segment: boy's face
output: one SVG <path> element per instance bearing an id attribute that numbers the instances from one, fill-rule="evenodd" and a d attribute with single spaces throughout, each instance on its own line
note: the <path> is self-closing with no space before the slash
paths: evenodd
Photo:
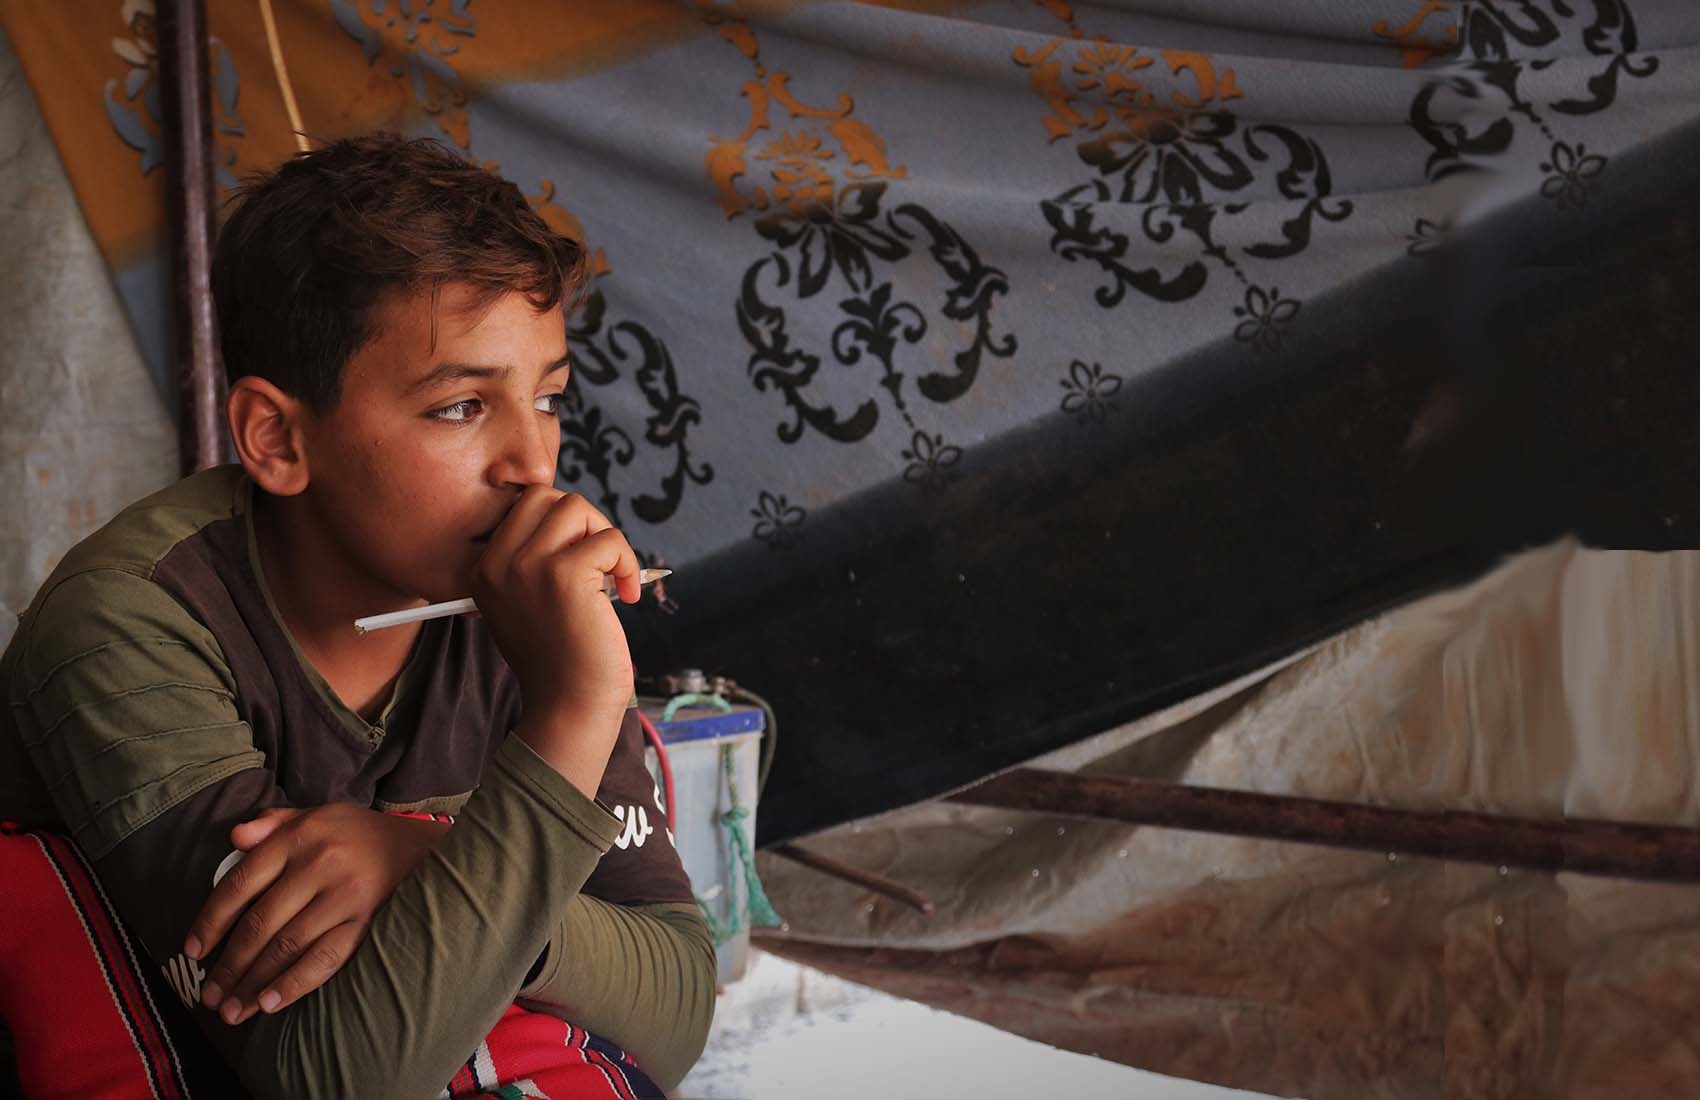
<path id="1" fill-rule="evenodd" d="M 561 437 L 555 410 L 569 378 L 562 311 L 536 312 L 521 294 L 507 293 L 482 314 L 468 311 L 469 289 L 451 285 L 439 291 L 434 320 L 430 293 L 394 299 L 379 306 L 378 334 L 345 364 L 340 400 L 328 413 L 308 416 L 304 429 L 309 478 L 307 494 L 324 533 L 372 583 L 407 599 L 447 600 L 470 594 L 472 570 L 490 534 L 527 486 L 553 482 Z"/>

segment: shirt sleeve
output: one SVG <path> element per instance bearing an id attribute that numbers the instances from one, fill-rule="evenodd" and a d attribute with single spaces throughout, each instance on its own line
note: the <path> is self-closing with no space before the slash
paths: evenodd
<path id="1" fill-rule="evenodd" d="M 646 762 L 646 739 L 635 708 L 628 710 L 598 791 L 598 802 L 611 808 L 619 824 L 614 842 L 562 917 L 519 1000 L 527 1007 L 552 1013 L 604 1037 L 631 1052 L 645 1072 L 665 1088 L 674 1088 L 700 1056 L 712 1021 L 717 966 L 713 944 L 678 855 L 664 797 Z"/>
<path id="2" fill-rule="evenodd" d="M 241 1064 L 242 1083 L 261 1097 L 344 1096 L 409 1098 L 436 1095 L 514 999 L 532 962 L 612 838 L 614 822 L 515 736 L 509 736 L 453 828 L 378 912 L 364 942 L 347 964 L 326 984 L 276 1016 L 260 1017 Z"/>
<path id="3" fill-rule="evenodd" d="M 597 802 L 614 814 L 617 826 L 613 842 L 558 922 L 517 999 L 526 1007 L 559 1016 L 628 1050 L 652 1079 L 669 1088 L 681 1080 L 702 1052 L 712 1018 L 716 964 L 712 943 L 678 854 L 663 794 L 646 761 L 647 741 L 635 707 L 627 710 L 597 791 Z M 513 727 L 523 715 L 523 702 L 510 678 L 496 717 Z"/>
<path id="4" fill-rule="evenodd" d="M 60 583 L 33 608 L 6 688 L 17 732 L 70 837 L 94 860 L 101 860 L 132 834 L 190 796 L 237 773 L 262 767 L 266 761 L 236 709 L 234 681 L 212 635 L 161 588 L 144 578 L 114 569 L 79 573 Z M 262 800 L 276 796 L 257 787 L 252 794 Z"/>
<path id="5" fill-rule="evenodd" d="M 200 967 L 178 954 L 191 922 L 210 892 L 231 826 L 284 799 L 235 706 L 234 686 L 215 639 L 167 593 L 146 579 L 116 570 L 96 570 L 63 580 L 33 611 L 6 688 L 15 726 L 67 829 L 91 859 L 115 906 L 188 1005 L 202 1029 L 257 1096 L 435 1096 L 512 1000 L 569 904 L 615 838 L 617 822 L 512 735 L 502 745 L 454 828 L 381 909 L 354 957 L 326 984 L 282 1012 L 232 1030 L 198 1004 Z"/>
<path id="6" fill-rule="evenodd" d="M 632 1054 L 641 1068 L 664 1089 L 674 1089 L 702 1054 L 712 1020 L 717 972 L 715 951 L 707 925 L 695 903 L 625 907 L 582 894 L 570 903 L 550 943 L 539 976 L 522 990 L 518 999 L 525 1007 L 551 1013 L 613 1041 Z"/>

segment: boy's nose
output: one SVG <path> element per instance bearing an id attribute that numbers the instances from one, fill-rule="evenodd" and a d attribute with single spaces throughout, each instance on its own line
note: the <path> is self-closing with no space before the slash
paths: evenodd
<path id="1" fill-rule="evenodd" d="M 534 416 L 522 420 L 506 438 L 507 445 L 495 470 L 495 480 L 501 485 L 522 487 L 553 484 L 559 444 L 559 428 L 557 420 Z"/>

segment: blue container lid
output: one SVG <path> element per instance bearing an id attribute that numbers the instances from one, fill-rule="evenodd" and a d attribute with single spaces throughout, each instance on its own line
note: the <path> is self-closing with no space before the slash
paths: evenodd
<path id="1" fill-rule="evenodd" d="M 654 723 L 664 743 L 671 744 L 724 737 L 739 734 L 762 731 L 765 726 L 765 714 L 760 707 L 735 703 L 729 713 L 711 705 L 683 707 L 676 711 L 672 719 L 664 722 L 661 718 L 666 701 L 658 698 L 640 698 L 640 708 Z"/>

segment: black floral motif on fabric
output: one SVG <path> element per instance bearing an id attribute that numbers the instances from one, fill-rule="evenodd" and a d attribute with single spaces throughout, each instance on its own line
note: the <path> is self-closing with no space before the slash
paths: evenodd
<path id="1" fill-rule="evenodd" d="M 904 479 L 932 490 L 944 490 L 956 477 L 955 468 L 962 458 L 961 449 L 944 441 L 941 435 L 917 431 L 913 435 L 910 447 L 902 451 L 902 456 L 909 463 L 904 472 Z"/>
<path id="2" fill-rule="evenodd" d="M 1181 302 L 1198 296 L 1208 286 L 1211 261 L 1224 267 L 1239 282 L 1245 303 L 1235 307 L 1238 339 L 1257 350 L 1275 350 L 1300 304 L 1254 284 L 1244 269 L 1243 258 L 1278 260 L 1296 256 L 1310 246 L 1317 222 L 1340 222 L 1352 215 L 1352 202 L 1333 195 L 1328 158 L 1319 143 L 1288 126 L 1274 123 L 1245 124 L 1223 104 L 1241 96 L 1232 69 L 1218 71 L 1209 56 L 1175 49 L 1151 55 L 1137 48 L 1098 42 L 1065 44 L 1059 39 L 1038 50 L 1016 49 L 1013 60 L 1031 70 L 1030 82 L 1051 109 L 1043 121 L 1053 140 L 1079 135 L 1076 154 L 1096 175 L 1040 202 L 1041 213 L 1052 230 L 1051 249 L 1064 260 L 1094 262 L 1109 279 L 1093 295 L 1103 309 L 1119 307 L 1129 291 L 1159 302 Z M 1260 203 L 1284 202 L 1286 214 L 1272 237 L 1233 249 L 1224 244 L 1222 228 L 1245 214 L 1258 187 L 1272 187 L 1276 198 L 1259 198 Z M 1146 84 L 1146 73 L 1161 55 L 1173 77 L 1190 76 L 1193 89 L 1172 88 L 1165 103 Z M 1187 237 L 1194 247 L 1177 247 Z"/>
<path id="3" fill-rule="evenodd" d="M 1065 393 L 1061 403 L 1061 412 L 1075 416 L 1079 423 L 1104 423 L 1109 416 L 1119 410 L 1115 398 L 1122 385 L 1122 377 L 1104 370 L 1100 364 L 1075 360 L 1070 364 L 1067 375 L 1059 382 Z"/>
<path id="4" fill-rule="evenodd" d="M 1620 79 L 1645 79 L 1658 72 L 1659 58 L 1637 54 L 1640 38 L 1627 0 L 1516 0 L 1476 0 L 1463 8 L 1459 62 L 1422 88 L 1411 105 L 1409 124 L 1431 147 L 1425 170 L 1430 181 L 1481 168 L 1483 160 L 1503 154 L 1512 146 L 1519 124 L 1536 126 L 1551 149 L 1543 169 L 1550 176 L 1541 194 L 1565 207 L 1582 205 L 1592 179 L 1606 168 L 1605 158 L 1562 142 L 1545 112 L 1575 117 L 1605 111 L 1617 101 Z M 1529 87 L 1528 75 L 1549 70 L 1557 56 L 1598 59 L 1598 65 L 1580 77 L 1570 91 L 1537 104 Z"/>
<path id="5" fill-rule="evenodd" d="M 995 299 L 1009 289 L 1004 273 L 985 264 L 955 230 L 921 205 L 904 204 L 880 220 L 880 203 L 887 185 L 869 182 L 846 187 L 837 203 L 772 214 L 755 222 L 759 233 L 779 248 L 746 269 L 736 307 L 738 323 L 751 351 L 747 372 L 757 391 L 779 390 L 791 414 L 776 430 L 782 442 L 793 443 L 809 428 L 839 442 L 857 442 L 871 433 L 880 418 L 880 403 L 871 397 L 846 411 L 812 397 L 809 391 L 822 359 L 796 341 L 786 310 L 773 302 L 775 290 L 794 289 L 797 303 L 805 302 L 837 282 L 847 294 L 836 303 L 843 319 L 832 331 L 829 346 L 835 362 L 849 368 L 869 361 L 878 371 L 877 382 L 907 425 L 915 428 L 906 374 L 898 362 L 901 347 L 918 343 L 928 331 L 928 316 L 914 303 L 897 297 L 892 279 L 877 272 L 873 261 L 892 263 L 910 258 L 919 240 L 948 282 L 940 315 L 972 326 L 971 335 L 951 360 L 955 370 L 929 372 L 914 379 L 914 390 L 931 402 L 946 403 L 969 391 L 986 354 L 1007 358 L 1017 347 L 1013 335 L 994 336 L 991 314 Z"/>
<path id="6" fill-rule="evenodd" d="M 1017 349 L 1015 336 L 996 331 L 993 308 L 1010 287 L 1004 272 L 982 261 L 976 249 L 945 220 L 920 203 L 893 201 L 907 169 L 891 162 L 883 139 L 854 113 L 854 102 L 844 94 L 830 107 L 804 103 L 790 89 L 790 74 L 763 66 L 751 27 L 713 12 L 704 16 L 750 59 L 757 77 L 741 87 L 751 115 L 744 131 L 733 137 L 715 138 L 706 163 L 728 217 L 748 216 L 758 236 L 773 248 L 744 271 L 734 309 L 739 329 L 749 349 L 747 375 L 757 393 L 778 393 L 785 407 L 775 432 L 783 443 L 797 443 L 810 430 L 839 443 L 857 443 L 873 434 L 887 406 L 902 419 L 912 442 L 903 455 L 907 480 L 937 488 L 948 483 L 942 455 L 957 460 L 962 452 L 917 422 L 918 399 L 941 406 L 970 391 L 987 357 L 1011 357 Z M 947 365 L 916 373 L 906 352 L 929 335 L 961 334 Z M 906 292 L 923 256 L 944 283 L 942 300 L 931 306 Z M 872 376 L 873 388 L 848 399 L 840 375 L 828 391 L 820 371 L 828 355 L 834 366 Z M 824 306 L 838 311 L 827 339 L 809 340 Z"/>
<path id="7" fill-rule="evenodd" d="M 1593 182 L 1604 170 L 1606 158 L 1600 155 L 1588 153 L 1585 145 L 1578 143 L 1574 148 L 1563 142 L 1555 142 L 1547 159 L 1539 167 L 1546 177 L 1541 187 L 1542 196 L 1556 201 L 1560 208 L 1578 208 L 1584 205 L 1593 188 Z"/>
<path id="8" fill-rule="evenodd" d="M 594 482 L 596 503 L 617 526 L 624 526 L 623 499 L 614 486 L 616 468 L 631 466 L 638 448 L 629 434 L 605 416 L 601 407 L 586 400 L 586 386 L 607 387 L 625 375 L 635 382 L 649 409 L 642 438 L 647 445 L 669 453 L 672 467 L 662 477 L 657 490 L 630 497 L 630 515 L 654 525 L 664 522 L 676 512 L 687 483 L 706 484 L 715 476 L 710 464 L 693 460 L 689 447 L 689 428 L 701 422 L 700 402 L 680 391 L 677 372 L 666 344 L 645 326 L 633 321 L 608 323 L 606 299 L 599 287 L 593 287 L 567 331 L 574 366 L 566 395 L 560 409 L 562 443 L 558 464 L 559 475 L 567 483 Z"/>
<path id="9" fill-rule="evenodd" d="M 803 537 L 802 526 L 807 514 L 802 507 L 791 504 L 785 495 L 763 491 L 759 493 L 757 506 L 749 512 L 757 520 L 752 530 L 752 537 L 767 544 L 770 550 L 779 551 L 793 548 Z"/>

